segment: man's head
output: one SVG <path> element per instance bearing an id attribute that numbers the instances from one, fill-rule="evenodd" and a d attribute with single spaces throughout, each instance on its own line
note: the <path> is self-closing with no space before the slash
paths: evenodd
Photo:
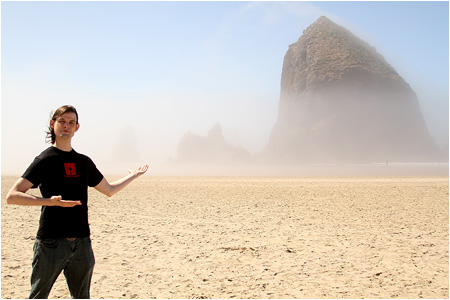
<path id="1" fill-rule="evenodd" d="M 57 136 L 63 137 L 64 136 L 72 137 L 74 133 L 78 130 L 79 126 L 78 119 L 78 114 L 74 106 L 68 105 L 64 105 L 56 110 L 51 118 L 47 133 L 47 140 L 54 144 Z"/>

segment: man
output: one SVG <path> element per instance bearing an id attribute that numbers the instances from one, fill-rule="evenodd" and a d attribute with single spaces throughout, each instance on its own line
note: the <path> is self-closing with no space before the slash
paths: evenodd
<path id="1" fill-rule="evenodd" d="M 91 278 L 95 261 L 91 245 L 88 217 L 88 187 L 93 187 L 102 193 L 110 197 L 122 189 L 135 179 L 144 174 L 148 168 L 147 164 L 134 171 L 130 171 L 129 175 L 111 183 L 106 180 L 89 157 L 78 153 L 72 148 L 71 143 L 73 137 L 80 127 L 77 110 L 72 106 L 66 105 L 59 108 L 52 117 L 47 135 L 53 145 L 37 157 L 11 189 L 7 196 L 7 203 L 19 205 L 37 205 L 42 206 L 39 227 L 33 249 L 34 251 L 32 267 L 30 298 L 47 298 L 54 283 L 63 269 L 69 289 L 72 298 L 89 298 Z M 27 193 L 28 189 L 40 187 L 42 198 Z"/>

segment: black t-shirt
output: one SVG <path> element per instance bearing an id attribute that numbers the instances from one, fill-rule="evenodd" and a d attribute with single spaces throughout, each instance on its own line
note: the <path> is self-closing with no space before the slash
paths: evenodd
<path id="1" fill-rule="evenodd" d="M 63 151 L 55 147 L 50 147 L 37 156 L 22 176 L 33 184 L 33 188 L 39 187 L 43 198 L 61 195 L 63 200 L 79 200 L 83 204 L 68 208 L 56 206 L 42 206 L 37 238 L 42 238 L 87 237 L 90 233 L 88 218 L 88 186 L 93 187 L 99 184 L 103 178 L 103 176 L 90 158 L 73 150 L 69 152 Z"/>

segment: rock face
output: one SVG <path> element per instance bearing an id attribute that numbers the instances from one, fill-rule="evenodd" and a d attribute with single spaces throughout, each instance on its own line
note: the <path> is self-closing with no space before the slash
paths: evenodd
<path id="1" fill-rule="evenodd" d="M 334 23 L 325 17 L 321 17 L 308 27 L 296 43 L 290 45 L 284 59 L 281 80 L 281 88 L 278 119 L 263 154 L 271 158 L 287 162 L 320 163 L 355 163 L 395 161 L 400 162 L 413 162 L 432 161 L 438 150 L 428 131 L 420 109 L 417 97 L 411 88 L 375 49 L 344 28 Z"/>
<path id="2" fill-rule="evenodd" d="M 177 162 L 188 164 L 200 164 L 225 165 L 247 163 L 252 160 L 252 155 L 242 148 L 229 145 L 222 135 L 222 128 L 217 123 L 209 132 L 207 136 L 205 137 L 193 134 L 189 130 L 182 138 L 177 147 Z"/>

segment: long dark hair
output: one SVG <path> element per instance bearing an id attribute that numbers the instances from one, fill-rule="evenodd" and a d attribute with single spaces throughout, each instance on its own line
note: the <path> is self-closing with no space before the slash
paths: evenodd
<path id="1" fill-rule="evenodd" d="M 51 116 L 51 120 L 56 121 L 56 119 L 60 116 L 65 113 L 71 112 L 76 114 L 76 121 L 78 125 L 78 115 L 77 111 L 74 106 L 68 105 L 64 105 L 59 108 L 54 112 L 52 118 Z M 54 131 L 50 124 L 49 123 L 48 130 L 47 132 L 46 130 L 47 137 L 46 135 L 46 140 L 47 142 L 51 142 L 51 144 L 54 144 L 56 139 Z"/>

